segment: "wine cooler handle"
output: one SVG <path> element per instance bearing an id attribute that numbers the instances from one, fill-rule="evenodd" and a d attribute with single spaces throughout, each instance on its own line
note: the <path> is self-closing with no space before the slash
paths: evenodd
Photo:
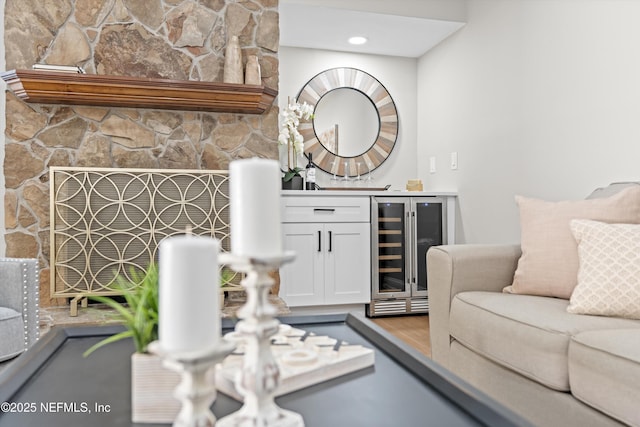
<path id="1" fill-rule="evenodd" d="M 413 267 L 412 252 L 412 229 L 411 212 L 407 210 L 406 214 L 405 237 L 405 245 L 407 245 L 407 249 L 405 252 L 407 259 L 406 265 L 408 269 L 406 273 L 407 290 L 410 290 L 411 283 L 411 279 L 413 275 L 412 271 Z"/>
<path id="2" fill-rule="evenodd" d="M 314 212 L 335 212 L 335 208 L 313 208 Z"/>
<path id="3" fill-rule="evenodd" d="M 318 252 L 321 252 L 322 248 L 321 242 L 322 240 L 322 234 L 320 230 L 317 231 L 318 235 Z"/>
<path id="4" fill-rule="evenodd" d="M 328 232 L 329 236 L 329 247 L 328 252 L 332 252 L 332 231 L 330 231 Z"/>
<path id="5" fill-rule="evenodd" d="M 411 281 L 414 286 L 416 284 L 417 268 L 417 220 L 415 211 L 412 211 L 411 216 L 412 214 L 411 223 L 411 237 L 410 235 L 411 243 L 410 250 L 411 262 L 412 266 L 411 271 Z M 416 266 L 413 265 L 415 262 Z"/>

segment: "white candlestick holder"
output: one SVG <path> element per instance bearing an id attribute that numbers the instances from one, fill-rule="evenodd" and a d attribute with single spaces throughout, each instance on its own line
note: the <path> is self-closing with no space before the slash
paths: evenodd
<path id="1" fill-rule="evenodd" d="M 181 409 L 173 423 L 173 427 L 213 427 L 216 423 L 216 418 L 210 409 L 217 396 L 215 384 L 215 365 L 219 363 L 234 350 L 235 344 L 222 339 L 217 344 L 209 349 L 195 352 L 174 353 L 165 351 L 161 346 L 159 341 L 155 341 L 149 344 L 148 350 L 162 358 L 164 366 L 180 374 L 181 380 L 174 392 L 174 396 L 182 403 Z"/>
<path id="2" fill-rule="evenodd" d="M 220 263 L 230 265 L 232 269 L 247 274 L 241 283 L 245 289 L 247 296 L 246 304 L 238 310 L 237 316 L 241 319 L 236 325 L 235 330 L 238 335 L 245 338 L 245 351 L 242 368 L 235 382 L 236 389 L 244 399 L 244 403 L 240 410 L 218 420 L 218 427 L 243 426 L 268 427 L 304 427 L 302 415 L 278 407 L 274 400 L 279 381 L 279 368 L 271 351 L 271 337 L 277 333 L 280 323 L 275 317 L 278 311 L 268 302 L 268 293 L 274 281 L 269 275 L 269 272 L 280 268 L 284 263 L 291 262 L 295 257 L 294 253 L 287 252 L 279 256 L 264 258 L 253 258 L 238 256 L 231 254 L 221 254 L 219 258 Z"/>

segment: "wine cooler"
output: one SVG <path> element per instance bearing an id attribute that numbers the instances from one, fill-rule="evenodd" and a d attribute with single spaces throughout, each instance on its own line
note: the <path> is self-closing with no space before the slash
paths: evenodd
<path id="1" fill-rule="evenodd" d="M 372 227 L 372 301 L 367 306 L 367 315 L 373 317 L 378 316 L 429 312 L 426 253 L 430 247 L 447 243 L 446 204 L 444 198 L 432 197 L 375 197 L 372 201 L 372 213 L 371 217 Z"/>

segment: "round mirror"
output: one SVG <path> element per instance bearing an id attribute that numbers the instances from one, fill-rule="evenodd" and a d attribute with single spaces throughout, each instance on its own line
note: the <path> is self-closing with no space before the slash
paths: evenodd
<path id="1" fill-rule="evenodd" d="M 358 171 L 365 173 L 378 167 L 388 158 L 396 142 L 398 133 L 398 117 L 396 107 L 389 93 L 377 79 L 363 71 L 352 68 L 335 68 L 321 72 L 310 80 L 301 90 L 296 99 L 300 102 L 306 102 L 314 107 L 314 121 L 300 123 L 299 130 L 304 139 L 304 151 L 307 156 L 311 152 L 315 164 L 323 171 L 340 176 L 355 176 Z"/>
<path id="2" fill-rule="evenodd" d="M 313 126 L 316 136 L 322 145 L 333 154 L 344 157 L 351 157 L 359 155 L 369 150 L 376 140 L 379 133 L 380 123 L 377 110 L 369 98 L 361 92 L 350 88 L 339 88 L 326 93 L 319 101 L 314 110 Z"/>

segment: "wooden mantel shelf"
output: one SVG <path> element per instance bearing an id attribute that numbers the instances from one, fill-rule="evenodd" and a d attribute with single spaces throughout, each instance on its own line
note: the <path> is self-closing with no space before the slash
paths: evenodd
<path id="1" fill-rule="evenodd" d="M 2 73 L 1 76 L 11 90 L 23 101 L 32 103 L 83 105 L 96 106 L 205 111 L 253 114 L 262 114 L 271 106 L 278 92 L 273 89 L 262 86 L 211 82 L 187 81 L 119 76 L 67 73 L 38 70 L 13 70 Z"/>

